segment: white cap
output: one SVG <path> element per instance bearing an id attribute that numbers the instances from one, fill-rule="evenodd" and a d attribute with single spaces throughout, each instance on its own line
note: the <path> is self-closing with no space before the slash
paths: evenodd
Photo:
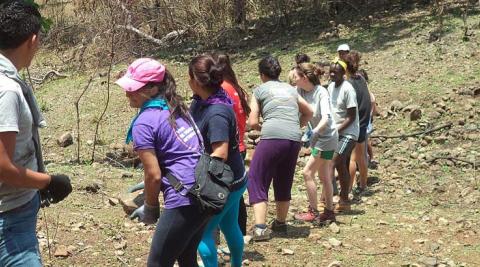
<path id="1" fill-rule="evenodd" d="M 338 46 L 337 51 L 337 52 L 342 51 L 350 51 L 350 48 L 348 44 L 342 44 Z"/>

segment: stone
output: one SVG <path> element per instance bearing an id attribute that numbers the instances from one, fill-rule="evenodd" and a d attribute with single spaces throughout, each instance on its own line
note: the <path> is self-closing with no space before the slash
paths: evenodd
<path id="1" fill-rule="evenodd" d="M 446 219 L 442 217 L 438 219 L 439 224 L 445 226 L 449 225 L 449 221 Z"/>
<path id="2" fill-rule="evenodd" d="M 342 245 L 342 241 L 338 240 L 334 238 L 330 238 L 328 241 L 330 245 L 332 245 L 334 247 L 338 247 Z"/>
<path id="3" fill-rule="evenodd" d="M 124 174 L 123 172 L 121 178 L 132 178 L 133 177 L 133 173 L 128 172 L 124 172 Z"/>
<path id="4" fill-rule="evenodd" d="M 61 257 L 65 258 L 70 256 L 70 252 L 69 254 L 67 247 L 63 245 L 60 245 L 56 247 L 54 254 L 55 257 Z"/>
<path id="5" fill-rule="evenodd" d="M 404 106 L 404 104 L 398 100 L 395 100 L 390 103 L 390 107 L 389 110 L 393 111 L 395 111 L 393 112 L 398 111 L 402 110 L 402 109 Z"/>
<path id="6" fill-rule="evenodd" d="M 126 193 L 122 195 L 118 198 L 120 204 L 126 213 L 129 215 L 144 203 L 144 199 L 145 199 L 144 195 L 142 191 L 135 191 L 137 192 L 130 193 Z"/>
<path id="7" fill-rule="evenodd" d="M 85 191 L 89 193 L 98 193 L 98 192 L 101 188 L 99 183 L 95 182 L 92 182 L 92 183 L 85 186 Z"/>
<path id="8" fill-rule="evenodd" d="M 428 240 L 424 239 L 417 239 L 415 240 L 414 241 L 414 242 L 419 244 L 423 244 Z"/>
<path id="9" fill-rule="evenodd" d="M 419 109 L 415 109 L 411 111 L 409 116 L 411 121 L 415 121 L 421 119 L 422 115 L 422 111 Z"/>
<path id="10" fill-rule="evenodd" d="M 244 265 L 248 266 L 250 263 L 249 259 L 246 259 L 242 261 L 242 265 Z"/>
<path id="11" fill-rule="evenodd" d="M 86 144 L 90 146 L 93 145 L 94 141 L 92 140 L 88 140 L 87 139 Z"/>
<path id="12" fill-rule="evenodd" d="M 115 206 L 119 204 L 119 200 L 116 198 L 110 198 L 109 197 L 108 202 L 111 206 Z"/>
<path id="13" fill-rule="evenodd" d="M 125 251 L 121 250 L 116 250 L 115 253 L 115 255 L 119 256 L 123 256 L 125 253 Z"/>
<path id="14" fill-rule="evenodd" d="M 434 257 L 425 257 L 425 256 L 420 258 L 419 262 L 423 264 L 427 267 L 433 267 L 437 266 L 438 262 L 436 258 Z"/>
<path id="15" fill-rule="evenodd" d="M 331 249 L 332 247 L 332 246 L 329 242 L 325 241 L 323 243 L 322 241 L 322 246 L 327 249 Z"/>
<path id="16" fill-rule="evenodd" d="M 439 136 L 434 138 L 434 142 L 437 144 L 445 144 L 448 139 L 446 136 Z"/>
<path id="17" fill-rule="evenodd" d="M 340 231 L 340 229 L 338 225 L 334 222 L 330 224 L 329 227 L 330 231 L 332 231 L 332 233 L 338 234 Z"/>
<path id="18" fill-rule="evenodd" d="M 282 251 L 282 255 L 294 255 L 294 251 L 290 249 L 283 248 Z"/>
<path id="19" fill-rule="evenodd" d="M 68 132 L 63 134 L 57 139 L 57 143 L 59 146 L 64 148 L 69 146 L 73 144 L 73 137 L 71 133 Z"/>
<path id="20" fill-rule="evenodd" d="M 127 246 L 127 242 L 124 240 L 119 243 L 114 244 L 114 248 L 117 250 L 121 250 L 126 248 Z"/>
<path id="21" fill-rule="evenodd" d="M 335 261 L 331 262 L 328 266 L 329 267 L 342 267 L 342 265 L 340 261 Z"/>

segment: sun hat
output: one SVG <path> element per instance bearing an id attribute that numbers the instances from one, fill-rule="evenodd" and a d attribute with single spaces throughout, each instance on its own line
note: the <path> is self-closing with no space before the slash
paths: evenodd
<path id="1" fill-rule="evenodd" d="M 337 51 L 337 52 L 342 51 L 350 51 L 350 48 L 348 44 L 342 44 L 338 46 Z"/>
<path id="2" fill-rule="evenodd" d="M 133 63 L 129 65 L 127 70 L 124 76 L 114 82 L 128 92 L 133 92 L 143 87 L 150 82 L 159 82 L 163 81 L 165 74 L 165 66 L 157 61 L 153 59 L 149 58 L 141 58 L 134 61 Z"/>

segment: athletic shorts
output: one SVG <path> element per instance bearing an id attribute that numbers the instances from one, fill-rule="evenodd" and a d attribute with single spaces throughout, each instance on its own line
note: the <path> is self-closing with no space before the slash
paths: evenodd
<path id="1" fill-rule="evenodd" d="M 335 151 L 334 150 L 328 151 L 320 151 L 320 150 L 316 148 L 312 148 L 311 156 L 312 155 L 314 157 L 319 157 L 326 160 L 332 160 Z"/>
<path id="2" fill-rule="evenodd" d="M 340 155 L 345 155 L 350 156 L 352 151 L 356 144 L 356 141 L 352 138 L 348 136 L 344 136 L 340 135 L 339 138 L 339 140 L 337 148 L 335 152 Z"/>
<path id="3" fill-rule="evenodd" d="M 367 127 L 361 127 L 359 131 L 359 136 L 357 142 L 358 143 L 363 143 L 366 139 L 367 131 Z"/>

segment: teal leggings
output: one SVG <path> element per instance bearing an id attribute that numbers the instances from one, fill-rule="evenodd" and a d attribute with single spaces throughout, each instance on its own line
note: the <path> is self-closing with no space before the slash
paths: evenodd
<path id="1" fill-rule="evenodd" d="M 205 267 L 218 267 L 217 250 L 213 235 L 214 230 L 220 227 L 220 229 L 224 235 L 231 254 L 231 267 L 237 267 L 241 266 L 244 246 L 243 236 L 238 223 L 239 203 L 241 197 L 246 189 L 246 185 L 238 190 L 233 192 L 229 195 L 223 211 L 211 219 L 204 230 L 203 236 L 198 248 L 202 260 Z"/>

